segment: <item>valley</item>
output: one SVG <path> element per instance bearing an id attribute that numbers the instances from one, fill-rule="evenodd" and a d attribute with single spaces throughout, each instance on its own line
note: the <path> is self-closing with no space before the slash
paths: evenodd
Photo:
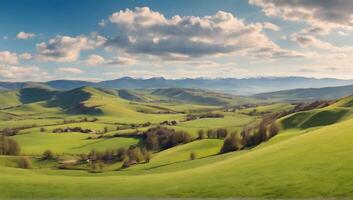
<path id="1" fill-rule="evenodd" d="M 219 197 L 245 197 L 298 198 L 353 196 L 350 187 L 352 178 L 351 174 L 353 159 L 350 160 L 353 119 L 352 97 L 320 102 L 291 104 L 275 100 L 231 95 L 195 89 L 177 89 L 119 90 L 84 87 L 68 90 L 57 90 L 35 86 L 16 90 L 1 91 L 0 128 L 7 139 L 15 140 L 21 150 L 14 155 L 0 155 L 0 198 L 50 197 Z M 222 153 L 227 141 L 233 142 L 229 153 Z M 278 128 L 279 133 L 271 131 L 275 123 Z"/>

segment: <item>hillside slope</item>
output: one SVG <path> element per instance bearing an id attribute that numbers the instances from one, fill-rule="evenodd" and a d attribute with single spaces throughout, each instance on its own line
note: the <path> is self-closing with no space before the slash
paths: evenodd
<path id="1" fill-rule="evenodd" d="M 332 87 L 316 88 L 300 89 L 288 90 L 266 93 L 262 93 L 254 95 L 252 96 L 256 98 L 269 99 L 274 99 L 282 101 L 301 102 L 305 101 L 326 100 L 331 100 L 340 98 L 351 95 L 353 94 L 353 85 L 350 85 L 346 86 Z"/>
<path id="2" fill-rule="evenodd" d="M 285 129 L 296 128 L 303 129 L 324 126 L 333 124 L 349 119 L 353 116 L 353 96 L 349 96 L 341 99 L 335 103 L 329 106 L 323 108 L 300 112 L 295 113 L 280 119 L 281 126 Z"/>
<path id="3" fill-rule="evenodd" d="M 1 167 L 0 174 L 0 197 L 16 197 L 20 198 L 33 196 L 46 197 L 82 197 L 86 196 L 95 197 L 136 197 L 140 196 L 149 197 L 257 197 L 292 198 L 353 197 L 353 192 L 351 188 L 353 184 L 353 168 L 352 147 L 353 135 L 351 131 L 353 127 L 353 119 L 342 122 L 313 131 L 276 144 L 254 149 L 241 154 L 237 152 L 231 154 L 227 157 L 220 156 L 218 160 L 212 157 L 178 163 L 187 167 L 187 163 L 203 163 L 198 167 L 173 172 L 169 171 L 163 171 L 163 166 L 159 170 L 164 173 L 125 176 L 123 172 L 115 172 L 98 175 L 72 171 L 51 171 L 49 176 L 46 171 L 24 170 Z"/>

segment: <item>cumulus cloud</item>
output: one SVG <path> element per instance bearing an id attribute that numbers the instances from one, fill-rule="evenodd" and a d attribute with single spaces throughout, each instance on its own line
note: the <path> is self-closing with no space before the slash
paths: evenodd
<path id="1" fill-rule="evenodd" d="M 90 55 L 85 61 L 86 64 L 88 65 L 95 66 L 100 65 L 105 63 L 105 61 L 104 57 L 97 55 Z"/>
<path id="2" fill-rule="evenodd" d="M 41 61 L 69 62 L 76 61 L 79 57 L 81 51 L 86 50 L 91 50 L 101 46 L 106 42 L 106 38 L 98 35 L 93 35 L 89 37 L 82 35 L 75 37 L 65 36 L 61 36 L 59 35 L 54 38 L 49 40 L 47 44 L 43 42 L 36 45 L 37 51 L 37 58 Z"/>
<path id="3" fill-rule="evenodd" d="M 314 36 L 310 35 L 304 35 L 295 33 L 291 36 L 293 41 L 297 42 L 299 44 L 304 47 L 310 47 L 310 46 L 314 47 L 318 49 L 330 51 L 331 52 L 342 53 L 346 52 L 347 54 L 348 52 L 353 53 L 353 46 L 348 45 L 342 46 L 340 46 L 340 47 L 328 42 L 323 41 Z M 343 55 L 339 56 L 342 57 L 342 56 Z"/>
<path id="4" fill-rule="evenodd" d="M 263 31 L 264 27 L 274 30 L 279 29 L 273 24 L 263 25 L 259 23 L 252 23 L 248 24 L 234 16 L 230 13 L 219 11 L 214 15 L 201 17 L 195 16 L 182 16 L 176 15 L 170 18 L 166 18 L 163 14 L 151 10 L 147 7 L 131 9 L 128 9 L 113 13 L 109 18 L 110 22 L 119 28 L 114 37 L 110 38 L 107 43 L 107 46 L 124 51 L 129 54 L 140 54 L 151 55 L 169 59 L 185 59 L 195 57 L 224 55 L 227 54 L 251 52 L 251 56 L 256 56 L 255 52 L 259 51 L 267 53 L 272 59 L 278 56 L 295 57 L 300 55 L 290 50 L 282 49 L 268 38 Z"/>
<path id="5" fill-rule="evenodd" d="M 28 66 L 20 66 L 8 65 L 4 65 L 0 64 L 0 77 L 2 80 L 15 81 L 22 81 L 26 80 L 39 81 L 47 80 L 51 77 L 45 72 L 41 71 L 38 67 Z"/>
<path id="6" fill-rule="evenodd" d="M 275 31 L 279 31 L 280 29 L 280 27 L 274 24 L 269 22 L 266 22 L 262 25 L 264 25 L 264 28 L 270 30 Z"/>
<path id="7" fill-rule="evenodd" d="M 32 59 L 32 55 L 29 53 L 23 53 L 19 55 L 20 60 L 21 59 L 28 60 Z"/>
<path id="8" fill-rule="evenodd" d="M 15 53 L 14 53 L 7 51 L 1 51 L 0 54 L 0 63 L 6 64 L 10 64 L 15 65 L 13 64 L 18 64 L 19 60 L 18 62 L 18 55 Z"/>
<path id="9" fill-rule="evenodd" d="M 18 39 L 27 40 L 35 37 L 35 34 L 33 33 L 19 32 L 16 36 Z"/>
<path id="10" fill-rule="evenodd" d="M 353 0 L 249 0 L 249 3 L 255 5 L 260 6 L 266 15 L 271 16 L 277 16 L 281 17 L 286 20 L 302 21 L 302 19 L 306 21 L 312 26 L 306 30 L 312 33 L 325 34 L 330 33 L 332 29 L 337 28 L 352 28 L 353 24 Z"/>
<path id="11" fill-rule="evenodd" d="M 82 69 L 72 67 L 61 67 L 57 69 L 58 72 L 65 73 L 80 74 L 84 72 L 81 70 Z"/>
<path id="12" fill-rule="evenodd" d="M 134 58 L 127 56 L 119 56 L 112 59 L 106 59 L 103 57 L 99 55 L 91 55 L 83 62 L 86 64 L 91 66 L 106 65 L 130 65 L 135 64 L 136 60 Z"/>

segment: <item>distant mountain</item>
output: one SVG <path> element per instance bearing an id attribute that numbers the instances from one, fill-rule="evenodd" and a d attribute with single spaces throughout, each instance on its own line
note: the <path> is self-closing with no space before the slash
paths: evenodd
<path id="1" fill-rule="evenodd" d="M 167 79 L 160 77 L 145 79 L 126 77 L 118 79 L 98 82 L 92 82 L 76 80 L 58 80 L 41 83 L 40 84 L 59 90 L 68 90 L 86 86 L 110 89 L 146 89 L 169 88 L 189 88 L 200 89 L 243 95 L 250 95 L 260 93 L 301 88 L 315 88 L 328 87 L 341 86 L 353 84 L 353 80 L 344 80 L 328 78 L 321 79 L 298 77 L 270 77 L 248 78 L 239 79 L 233 78 L 219 78 L 215 79 L 197 78 L 193 79 L 189 78 L 183 79 Z M 0 82 L 0 87 L 2 90 L 9 89 L 19 89 L 25 87 L 29 84 L 26 82 L 12 83 L 14 82 Z"/>
<path id="2" fill-rule="evenodd" d="M 252 96 L 256 98 L 269 99 L 274 99 L 282 101 L 291 101 L 293 102 L 298 101 L 303 101 L 326 100 L 331 100 L 341 98 L 347 96 L 353 95 L 353 85 L 350 85 L 346 86 L 330 87 L 318 88 L 296 89 L 292 90 L 288 90 L 266 93 L 262 93 L 254 95 Z"/>

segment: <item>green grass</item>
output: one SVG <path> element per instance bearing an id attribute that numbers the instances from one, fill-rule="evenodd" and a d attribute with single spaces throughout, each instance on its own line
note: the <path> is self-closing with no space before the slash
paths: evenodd
<path id="1" fill-rule="evenodd" d="M 52 150 L 56 154 L 62 154 L 64 153 L 69 154 L 88 153 L 90 150 L 95 149 L 99 151 L 103 151 L 109 149 L 118 149 L 119 147 L 123 147 L 127 148 L 131 145 L 138 143 L 138 140 L 133 138 L 124 138 L 94 139 L 86 139 L 90 136 L 95 138 L 97 136 L 93 134 L 73 133 L 63 133 L 59 134 L 53 133 L 34 133 L 19 135 L 13 137 L 20 145 L 22 150 L 22 154 L 27 155 L 41 155 L 44 151 L 48 149 Z"/>
<path id="2" fill-rule="evenodd" d="M 34 195 L 40 197 L 110 197 L 114 196 L 127 197 L 249 197 L 305 198 L 316 197 L 353 197 L 353 192 L 351 188 L 353 181 L 353 161 L 351 143 L 353 136 L 351 132 L 353 119 L 288 139 L 282 142 L 258 148 L 242 153 L 237 152 L 215 160 L 213 157 L 184 162 L 189 163 L 204 161 L 203 165 L 192 168 L 186 168 L 182 170 L 164 172 L 163 167 L 159 167 L 160 173 L 134 175 L 124 171 L 99 174 L 89 174 L 77 171 L 62 172 L 53 170 L 49 173 L 41 170 L 24 170 L 2 167 L 0 173 L 0 193 L 2 197 L 30 197 Z"/>
<path id="3" fill-rule="evenodd" d="M 153 154 L 150 162 L 136 165 L 126 169 L 118 170 L 122 163 L 106 165 L 104 173 L 90 173 L 85 170 L 54 170 L 52 161 L 40 161 L 36 158 L 45 150 L 50 149 L 62 159 L 73 154 L 86 153 L 93 149 L 100 151 L 122 147 L 128 147 L 139 142 L 137 139 L 116 137 L 87 140 L 88 136 L 97 137 L 95 134 L 72 133 L 52 134 L 52 129 L 78 126 L 95 130 L 102 130 L 105 126 L 112 130 L 107 135 L 136 131 L 132 129 L 114 131 L 118 123 L 125 124 L 151 122 L 157 124 L 165 120 L 184 120 L 187 114 L 181 114 L 194 107 L 190 105 L 172 104 L 132 103 L 118 97 L 114 93 L 90 88 L 81 88 L 80 92 L 89 93 L 89 98 L 77 101 L 84 104 L 85 108 L 92 108 L 100 110 L 98 115 L 86 115 L 73 103 L 70 108 L 63 106 L 48 107 L 44 102 L 25 104 L 15 108 L 2 110 L 0 114 L 5 120 L 0 120 L 0 128 L 17 126 L 27 124 L 35 124 L 39 126 L 23 130 L 17 135 L 12 137 L 19 143 L 22 149 L 22 154 L 31 156 L 33 169 L 17 169 L 17 156 L 0 156 L 0 199 L 9 198 L 31 198 L 35 197 L 54 198 L 69 198 L 155 197 L 212 197 L 304 198 L 329 198 L 340 197 L 353 198 L 353 150 L 352 146 L 353 114 L 351 106 L 351 98 L 345 98 L 334 104 L 325 108 L 296 113 L 285 117 L 279 120 L 283 130 L 272 139 L 253 148 L 221 155 L 217 155 L 224 140 L 212 139 L 198 140 Z M 177 124 L 171 128 L 188 131 L 195 137 L 198 129 L 225 128 L 231 130 L 239 130 L 243 127 L 260 119 L 239 113 L 223 112 L 226 117 L 194 120 Z M 65 119 L 79 119 L 95 116 L 99 121 L 57 125 Z M 258 107 L 259 110 L 272 112 L 283 109 L 287 104 L 275 104 Z M 181 112 L 172 114 L 156 114 L 167 109 Z M 190 160 L 190 152 L 195 152 L 197 159 Z M 73 115 L 66 109 L 73 109 L 79 115 Z M 44 127 L 47 131 L 40 134 L 39 127 Z M 201 106 L 196 108 L 201 110 L 208 108 Z M 87 165 L 77 166 L 86 169 Z M 138 112 L 143 109 L 149 113 Z M 149 127 L 138 129 L 145 130 Z"/>

